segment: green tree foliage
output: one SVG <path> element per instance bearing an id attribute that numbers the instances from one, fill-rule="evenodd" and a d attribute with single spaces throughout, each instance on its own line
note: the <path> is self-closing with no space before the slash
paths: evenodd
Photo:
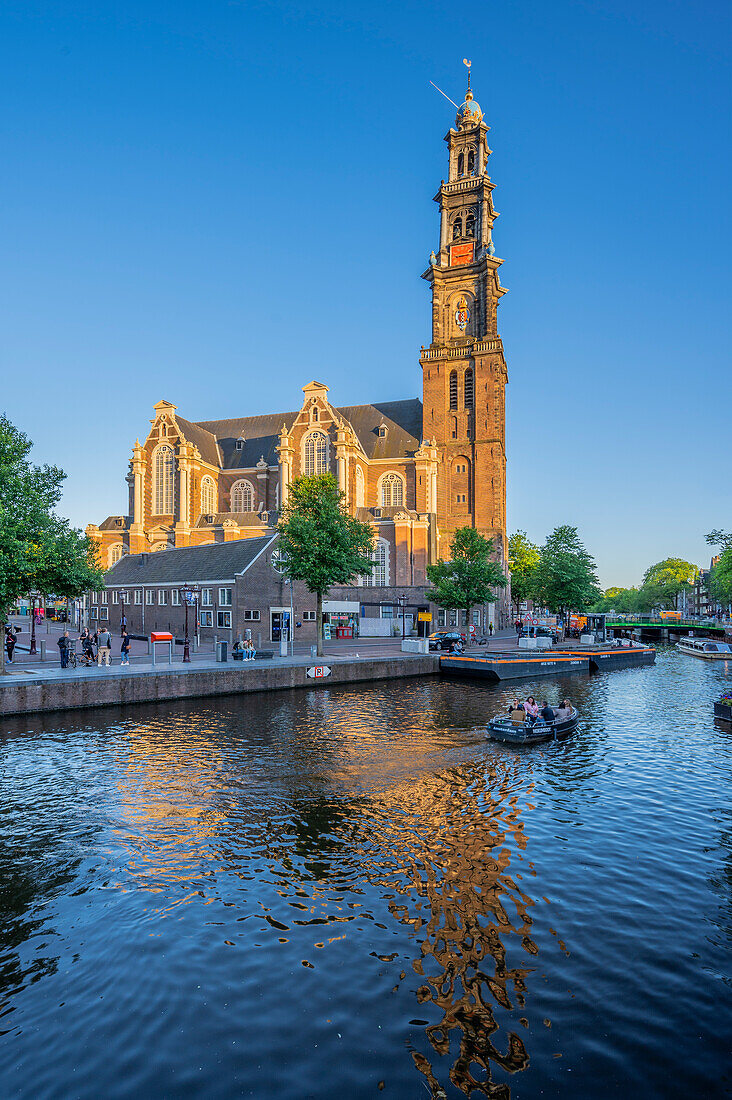
<path id="1" fill-rule="evenodd" d="M 551 612 L 564 615 L 570 611 L 583 611 L 593 606 L 601 595 L 595 561 L 581 542 L 576 526 L 560 525 L 549 535 L 540 551 L 540 560 L 536 570 L 535 585 L 536 599 Z"/>
<path id="2" fill-rule="evenodd" d="M 0 619 L 5 622 L 10 606 L 35 588 L 45 595 L 74 597 L 89 589 L 101 589 L 103 573 L 98 567 L 94 543 L 52 511 L 59 501 L 64 474 L 59 468 L 47 465 L 35 466 L 28 459 L 32 442 L 4 416 L 0 416 Z M 5 672 L 5 648 L 0 645 L 0 672 Z"/>
<path id="3" fill-rule="evenodd" d="M 705 541 L 710 545 L 714 547 L 720 547 L 722 551 L 732 548 L 732 532 L 726 532 L 721 529 L 715 529 L 705 536 Z"/>
<path id="4" fill-rule="evenodd" d="M 622 614 L 638 614 L 651 609 L 647 594 L 641 589 L 634 587 L 626 588 L 615 586 L 605 590 L 605 595 L 590 609 L 596 612 L 616 612 Z"/>
<path id="5" fill-rule="evenodd" d="M 722 552 L 716 565 L 712 568 L 709 583 L 710 594 L 714 600 L 721 604 L 732 605 L 732 544 Z"/>
<path id="6" fill-rule="evenodd" d="M 374 539 L 372 527 L 349 516 L 345 508 L 344 499 L 331 473 L 297 478 L 290 484 L 287 500 L 278 523 L 279 549 L 287 558 L 287 573 L 292 579 L 302 581 L 317 598 L 317 635 L 318 655 L 322 655 L 322 599 L 332 585 L 351 583 L 356 576 L 369 575 L 373 568 L 372 554 Z"/>
<path id="7" fill-rule="evenodd" d="M 507 581 L 499 564 L 493 559 L 494 541 L 483 536 L 472 527 L 463 527 L 455 531 L 451 545 L 451 559 L 427 566 L 426 573 L 431 586 L 426 592 L 427 598 L 445 608 L 465 611 L 469 630 L 470 630 L 470 610 L 477 605 L 496 601 L 496 590 L 506 585 Z"/>
<path id="8" fill-rule="evenodd" d="M 521 603 L 533 598 L 536 573 L 540 558 L 539 547 L 530 541 L 524 531 L 518 530 L 510 536 L 508 546 L 508 563 L 511 574 L 511 597 L 516 606 L 516 613 L 519 614 Z"/>
<path id="9" fill-rule="evenodd" d="M 680 558 L 668 558 L 649 567 L 644 574 L 642 588 L 644 598 L 650 609 L 655 608 L 672 608 L 679 593 L 693 583 L 699 572 L 698 567 Z"/>

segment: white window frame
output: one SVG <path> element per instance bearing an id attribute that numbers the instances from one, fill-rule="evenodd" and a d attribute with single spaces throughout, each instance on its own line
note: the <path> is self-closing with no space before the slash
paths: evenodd
<path id="1" fill-rule="evenodd" d="M 213 627 L 213 610 L 201 610 L 199 614 L 200 627 Z"/>
<path id="2" fill-rule="evenodd" d="M 208 608 L 213 607 L 213 598 L 212 594 L 213 590 L 209 588 L 202 588 L 201 593 L 201 608 Z"/>
<path id="3" fill-rule="evenodd" d="M 105 589 L 99 593 L 99 600 L 100 604 L 107 604 L 107 590 Z"/>
<path id="4" fill-rule="evenodd" d="M 107 606 L 101 606 L 99 609 L 99 619 L 104 621 L 108 621 L 109 617 L 109 610 Z"/>
<path id="5" fill-rule="evenodd" d="M 145 594 L 145 606 L 154 606 L 154 591 L 151 589 L 146 589 Z"/>
<path id="6" fill-rule="evenodd" d="M 304 611 L 302 614 L 302 621 L 316 621 L 317 615 L 316 611 Z"/>
<path id="7" fill-rule="evenodd" d="M 218 593 L 218 603 L 220 607 L 231 607 L 233 603 L 232 598 L 232 588 L 219 588 Z"/>
<path id="8" fill-rule="evenodd" d="M 134 592 L 134 605 L 142 605 L 142 590 L 136 589 Z"/>
<path id="9" fill-rule="evenodd" d="M 174 588 L 171 591 L 171 606 L 180 606 L 180 593 L 178 589 Z"/>
<path id="10" fill-rule="evenodd" d="M 388 471 L 382 475 L 379 481 L 379 495 L 378 497 L 381 507 L 403 507 L 405 499 L 406 489 L 404 479 L 402 475 L 396 471 Z"/>
<path id="11" fill-rule="evenodd" d="M 305 476 L 312 476 L 327 473 L 329 466 L 329 443 L 327 434 L 321 430 L 309 432 L 303 440 L 302 449 L 302 468 Z"/>
<path id="12" fill-rule="evenodd" d="M 355 473 L 355 508 L 365 507 L 365 476 L 361 465 L 357 463 Z"/>
<path id="13" fill-rule="evenodd" d="M 217 629 L 231 629 L 232 615 L 231 610 L 217 610 Z"/>
<path id="14" fill-rule="evenodd" d="M 213 478 L 209 475 L 204 475 L 201 480 L 200 487 L 200 501 L 202 514 L 214 514 L 218 511 L 217 502 L 217 495 L 216 484 Z"/>
<path id="15" fill-rule="evenodd" d="M 258 622 L 261 621 L 261 611 L 258 609 L 252 609 L 248 610 L 243 610 L 243 617 L 244 621 L 254 621 Z"/>
<path id="16" fill-rule="evenodd" d="M 251 481 L 245 478 L 237 480 L 232 486 L 230 497 L 230 511 L 233 513 L 250 512 L 256 510 L 256 501 L 254 487 Z M 244 506 L 248 503 L 249 507 Z"/>
<path id="17" fill-rule="evenodd" d="M 95 605 L 91 605 L 89 611 L 90 619 L 95 620 L 98 618 L 98 607 Z"/>
<path id="18" fill-rule="evenodd" d="M 170 443 L 162 443 L 154 450 L 152 463 L 153 473 L 153 515 L 174 515 L 175 501 L 175 453 Z"/>
<path id="19" fill-rule="evenodd" d="M 158 590 L 158 606 L 167 606 L 168 600 L 168 595 L 167 590 L 163 589 Z"/>
<path id="20" fill-rule="evenodd" d="M 118 594 L 117 590 L 112 590 L 110 594 L 111 598 L 111 603 L 114 605 L 118 604 Z"/>
<path id="21" fill-rule="evenodd" d="M 389 585 L 390 573 L 390 547 L 388 541 L 382 538 L 377 538 L 374 549 L 371 553 L 371 560 L 377 562 L 377 567 L 367 576 L 361 579 L 364 586 L 375 587 L 386 587 Z"/>

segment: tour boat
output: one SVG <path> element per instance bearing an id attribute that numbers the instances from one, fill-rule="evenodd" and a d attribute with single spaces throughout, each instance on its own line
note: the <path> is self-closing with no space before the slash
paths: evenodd
<path id="1" fill-rule="evenodd" d="M 578 711 L 573 707 L 571 716 L 563 720 L 548 723 L 540 719 L 534 723 L 526 722 L 523 710 L 514 710 L 511 714 L 495 716 L 488 724 L 488 735 L 493 739 L 514 744 L 533 744 L 549 740 L 559 740 L 567 737 L 575 731 L 578 720 Z"/>
<path id="2" fill-rule="evenodd" d="M 687 637 L 680 640 L 675 646 L 680 652 L 709 660 L 732 660 L 732 648 L 728 643 L 715 641 L 704 638 Z"/>

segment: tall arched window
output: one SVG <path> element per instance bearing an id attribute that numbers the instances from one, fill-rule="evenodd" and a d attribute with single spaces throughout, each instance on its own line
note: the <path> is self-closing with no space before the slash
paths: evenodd
<path id="1" fill-rule="evenodd" d="M 201 483 L 201 512 L 205 514 L 215 513 L 217 510 L 216 487 L 213 479 L 209 476 L 203 476 Z"/>
<path id="2" fill-rule="evenodd" d="M 121 543 L 118 543 L 111 546 L 108 553 L 108 567 L 115 565 L 121 558 L 126 551 Z"/>
<path id="3" fill-rule="evenodd" d="M 363 583 L 368 586 L 383 587 L 389 585 L 389 550 L 388 543 L 382 539 L 377 539 L 375 547 L 370 556 L 375 565 L 374 569 L 368 577 L 363 578 Z"/>
<path id="4" fill-rule="evenodd" d="M 458 156 L 457 166 L 457 170 L 458 176 L 462 176 L 464 171 L 464 156 L 462 152 Z"/>
<path id="5" fill-rule="evenodd" d="M 464 405 L 465 409 L 473 409 L 474 405 L 474 373 L 472 368 L 467 368 L 465 372 L 464 381 Z"/>
<path id="6" fill-rule="evenodd" d="M 154 489 L 155 515 L 172 515 L 174 510 L 174 453 L 171 447 L 167 445 L 161 445 L 156 449 L 154 463 Z"/>
<path id="7" fill-rule="evenodd" d="M 231 495 L 231 506 L 230 510 L 233 512 L 249 512 L 254 510 L 253 497 L 254 499 L 253 490 L 251 483 L 245 480 L 239 480 L 232 486 Z"/>
<path id="8" fill-rule="evenodd" d="M 474 170 L 475 164 L 475 154 L 474 150 L 470 150 L 468 153 L 467 167 L 469 176 L 472 175 Z"/>
<path id="9" fill-rule="evenodd" d="M 356 465 L 355 476 L 355 505 L 357 508 L 361 508 L 365 506 L 365 486 L 363 470 L 360 465 Z"/>
<path id="10" fill-rule="evenodd" d="M 455 219 L 453 226 L 453 241 L 462 237 L 462 219 L 459 217 Z"/>
<path id="11" fill-rule="evenodd" d="M 381 480 L 381 504 L 385 507 L 397 507 L 403 505 L 404 497 L 404 484 L 402 478 L 395 473 L 386 473 Z"/>
<path id="12" fill-rule="evenodd" d="M 458 405 L 458 386 L 457 373 L 454 369 L 450 374 L 449 383 L 449 405 L 450 409 L 457 409 Z"/>
<path id="13" fill-rule="evenodd" d="M 475 233 L 475 216 L 472 214 L 468 214 L 466 217 L 466 224 L 465 235 L 470 238 L 474 237 Z"/>
<path id="14" fill-rule="evenodd" d="M 306 476 L 310 476 L 327 472 L 328 451 L 327 438 L 323 432 L 313 432 L 308 435 L 305 441 L 304 452 L 304 472 Z"/>

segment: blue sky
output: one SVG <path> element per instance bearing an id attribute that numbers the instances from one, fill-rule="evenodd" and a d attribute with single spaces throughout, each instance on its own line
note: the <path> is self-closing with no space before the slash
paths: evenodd
<path id="1" fill-rule="evenodd" d="M 556 523 L 575 523 L 598 562 L 603 585 L 635 582 L 649 563 L 673 554 L 706 563 L 705 531 L 732 526 L 732 478 L 727 467 L 730 435 L 730 53 L 732 9 L 728 3 L 505 1 L 501 4 L 261 2 L 231 0 L 58 3 L 6 0 L 0 15 L 0 60 L 5 84 L 0 183 L 0 407 L 36 441 L 35 460 L 56 462 L 69 473 L 62 509 L 79 526 L 126 510 L 125 470 L 135 436 L 144 437 L 155 401 L 169 398 L 192 420 L 300 407 L 301 387 L 314 377 L 329 384 L 335 405 L 420 395 L 419 346 L 429 341 L 429 288 L 419 277 L 438 238 L 437 208 L 431 199 L 446 171 L 444 137 L 455 111 L 428 83 L 431 78 L 458 102 L 464 88 L 463 56 L 472 58 L 474 90 L 488 121 L 498 219 L 494 237 L 507 288 L 498 316 L 508 360 L 509 528 L 524 528 L 539 542 Z"/>

